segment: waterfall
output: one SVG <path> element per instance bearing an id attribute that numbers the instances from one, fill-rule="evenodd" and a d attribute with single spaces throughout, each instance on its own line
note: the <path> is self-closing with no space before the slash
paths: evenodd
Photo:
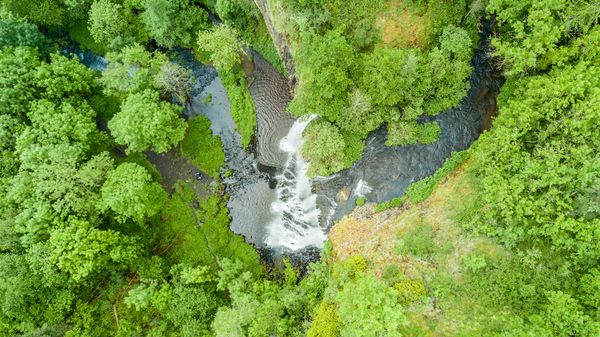
<path id="1" fill-rule="evenodd" d="M 363 197 L 368 194 L 372 192 L 372 188 L 367 184 L 367 182 L 362 179 L 360 179 L 359 182 L 358 182 L 354 192 L 354 195 L 358 197 Z"/>
<path id="2" fill-rule="evenodd" d="M 307 173 L 309 164 L 303 160 L 300 151 L 303 143 L 302 134 L 305 128 L 315 116 L 305 120 L 296 120 L 286 136 L 281 140 L 280 149 L 287 154 L 287 160 L 284 169 L 277 177 L 277 184 L 276 188 L 277 198 L 270 206 L 275 219 L 268 225 L 268 234 L 265 243 L 269 246 L 292 250 L 296 250 L 310 246 L 321 247 L 327 238 L 319 220 L 321 213 L 316 204 L 317 195 L 312 193 L 311 186 Z"/>

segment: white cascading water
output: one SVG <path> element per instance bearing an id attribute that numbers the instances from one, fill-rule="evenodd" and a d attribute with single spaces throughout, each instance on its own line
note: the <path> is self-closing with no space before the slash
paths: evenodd
<path id="1" fill-rule="evenodd" d="M 367 182 L 362 179 L 360 179 L 355 189 L 354 194 L 355 195 L 358 197 L 363 197 L 367 194 L 371 193 L 372 192 L 372 188 L 367 184 Z"/>
<path id="2" fill-rule="evenodd" d="M 278 247 L 291 250 L 297 250 L 308 246 L 322 247 L 326 239 L 326 235 L 319 221 L 321 211 L 317 207 L 316 203 L 317 195 L 312 193 L 309 179 L 307 173 L 309 164 L 303 160 L 300 152 L 303 143 L 302 134 L 305 128 L 315 116 L 305 120 L 297 120 L 293 125 L 286 136 L 281 140 L 280 149 L 289 155 L 283 172 L 277 176 L 277 200 L 271 204 L 271 210 L 275 217 L 268 227 L 267 246 Z"/>

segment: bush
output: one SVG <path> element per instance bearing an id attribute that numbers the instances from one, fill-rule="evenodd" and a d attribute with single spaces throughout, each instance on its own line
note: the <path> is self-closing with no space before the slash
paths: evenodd
<path id="1" fill-rule="evenodd" d="M 348 280 L 356 277 L 367 270 L 367 261 L 362 255 L 358 254 L 354 254 L 344 260 L 339 262 L 334 265 L 332 276 L 338 283 L 342 283 Z"/>
<path id="2" fill-rule="evenodd" d="M 316 311 L 313 318 L 310 328 L 307 333 L 307 337 L 335 337 L 339 336 L 339 332 L 341 328 L 341 323 L 338 316 L 336 312 L 336 305 L 323 301 L 319 306 Z"/>
<path id="3" fill-rule="evenodd" d="M 385 202 L 376 205 L 375 207 L 375 211 L 378 212 L 382 212 L 389 209 L 402 206 L 407 199 L 406 196 L 402 196 L 404 197 L 395 198 Z"/>
<path id="4" fill-rule="evenodd" d="M 434 232 L 430 224 L 421 224 L 416 227 L 402 236 L 398 243 L 397 249 L 398 253 L 404 255 L 408 254 L 420 258 L 428 258 L 433 252 L 435 247 L 433 242 Z"/>
<path id="5" fill-rule="evenodd" d="M 397 283 L 393 286 L 398 292 L 401 303 L 405 304 L 409 304 L 420 301 L 427 296 L 427 292 L 423 282 L 419 280 L 414 280 L 406 279 Z"/>
<path id="6" fill-rule="evenodd" d="M 416 122 L 412 121 L 399 121 L 397 122 L 388 123 L 387 127 L 388 131 L 386 143 L 385 144 L 389 146 L 398 145 L 409 145 L 416 144 L 418 140 L 417 130 L 418 126 Z"/>
<path id="7" fill-rule="evenodd" d="M 487 266 L 486 257 L 484 254 L 474 254 L 466 256 L 465 256 L 463 260 L 463 266 L 467 269 L 472 272 L 476 272 Z"/>
<path id="8" fill-rule="evenodd" d="M 432 122 L 430 123 L 418 124 L 416 130 L 418 142 L 422 144 L 429 144 L 434 143 L 438 139 L 441 129 L 437 122 Z"/>
<path id="9" fill-rule="evenodd" d="M 363 196 L 356 198 L 356 205 L 359 206 L 363 206 L 366 202 L 366 201 L 365 197 L 361 197 Z"/>

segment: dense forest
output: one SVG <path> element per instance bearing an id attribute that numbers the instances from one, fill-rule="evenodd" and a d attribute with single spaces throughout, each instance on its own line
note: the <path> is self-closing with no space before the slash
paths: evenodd
<path id="1" fill-rule="evenodd" d="M 0 336 L 96 337 L 113 336 L 306 336 L 313 337 L 474 336 L 597 337 L 600 331 L 600 7 L 596 0 L 0 0 Z M 255 55 L 260 55 L 293 86 L 288 111 L 297 118 L 313 116 L 304 133 L 303 156 L 310 164 L 308 176 L 322 178 L 351 167 L 362 155 L 368 135 L 385 127 L 387 147 L 436 143 L 442 129 L 431 117 L 457 106 L 469 90 L 474 54 L 485 26 L 491 27 L 489 56 L 504 79 L 492 125 L 468 150 L 454 153 L 435 174 L 410 185 L 404 195 L 377 205 L 361 197 L 354 212 L 334 225 L 319 258 L 307 264 L 282 257 L 270 258 L 229 229 L 226 156 L 222 139 L 211 131 L 211 120 L 201 114 L 191 114 L 196 78 L 185 57 L 214 68 L 223 84 L 243 150 L 253 152 L 257 121 L 249 68 Z M 81 59 L 85 52 L 106 60 L 104 69 L 92 68 Z M 185 177 L 187 169 L 200 171 L 203 180 Z"/>

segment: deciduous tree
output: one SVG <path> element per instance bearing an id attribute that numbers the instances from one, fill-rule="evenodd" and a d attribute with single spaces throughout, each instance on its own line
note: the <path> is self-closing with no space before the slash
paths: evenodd
<path id="1" fill-rule="evenodd" d="M 143 3 L 145 10 L 142 15 L 148 31 L 151 37 L 155 39 L 158 44 L 164 47 L 171 48 L 177 46 L 188 47 L 192 47 L 195 35 L 199 30 L 203 30 L 209 27 L 208 15 L 206 11 L 199 7 L 189 0 L 144 0 Z"/>
<path id="2" fill-rule="evenodd" d="M 120 221 L 125 221 L 128 219 L 132 219 L 141 224 L 146 218 L 154 216 L 163 208 L 167 198 L 166 194 L 160 185 L 153 181 L 149 173 L 142 167 L 133 163 L 123 163 L 114 170 L 109 172 L 108 176 L 101 189 L 102 196 L 102 200 L 100 204 L 101 209 L 109 209 L 116 213 L 117 217 Z"/>
<path id="3" fill-rule="evenodd" d="M 110 120 L 108 125 L 117 143 L 127 145 L 129 150 L 134 152 L 143 151 L 150 149 L 160 153 L 167 151 L 179 143 L 184 137 L 186 128 L 186 124 L 179 116 L 183 108 L 167 102 L 161 101 L 157 92 L 148 89 L 142 92 L 129 95 L 121 105 L 121 110 Z"/>

